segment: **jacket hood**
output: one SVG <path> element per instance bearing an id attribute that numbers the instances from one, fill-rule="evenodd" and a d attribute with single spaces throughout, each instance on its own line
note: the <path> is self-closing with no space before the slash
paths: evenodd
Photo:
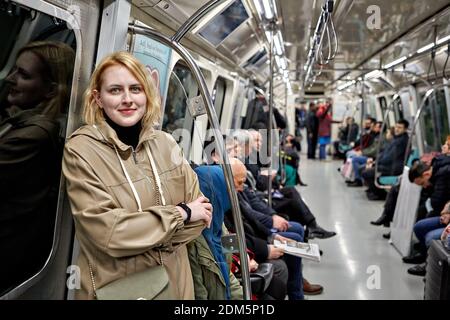
<path id="1" fill-rule="evenodd" d="M 432 165 L 433 169 L 433 172 L 437 173 L 438 172 L 440 168 L 450 165 L 450 156 L 443 155 L 439 155 L 433 159 Z"/>
<path id="2" fill-rule="evenodd" d="M 222 226 L 224 222 L 224 213 L 230 209 L 230 201 L 228 195 L 223 171 L 219 165 L 214 165 L 210 166 L 200 166 L 194 169 L 199 179 L 200 191 L 209 199 L 213 207 L 213 212 L 211 225 L 209 229 L 204 229 L 202 233 L 210 248 L 220 269 L 228 289 L 229 287 L 229 277 L 227 263 L 222 250 L 221 238 L 222 236 Z M 229 299 L 229 293 L 227 289 L 227 296 Z"/>
<path id="3" fill-rule="evenodd" d="M 103 121 L 94 125 L 85 125 L 78 129 L 72 134 L 70 138 L 81 135 L 84 135 L 96 140 L 117 148 L 121 151 L 126 151 L 131 150 L 131 146 L 127 145 L 118 139 L 117 134 L 106 121 Z M 143 142 L 156 138 L 155 130 L 150 127 L 141 131 L 138 145 L 136 149 L 140 148 Z"/>

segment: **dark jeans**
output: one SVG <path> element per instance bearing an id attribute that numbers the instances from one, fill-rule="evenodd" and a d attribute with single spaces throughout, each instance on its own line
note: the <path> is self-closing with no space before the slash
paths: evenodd
<path id="1" fill-rule="evenodd" d="M 274 272 L 271 283 L 269 285 L 262 298 L 264 300 L 284 300 L 287 293 L 287 283 L 289 275 L 288 268 L 284 260 L 280 259 L 274 260 L 267 260 L 267 262 L 273 264 Z"/>
<path id="2" fill-rule="evenodd" d="M 392 222 L 393 220 L 394 215 L 398 197 L 399 193 L 400 185 L 401 184 L 394 186 L 388 192 L 384 206 L 383 215 L 385 215 L 386 216 L 388 220 L 386 221 Z"/>
<path id="3" fill-rule="evenodd" d="M 298 222 L 304 226 L 308 225 L 316 219 L 308 207 L 304 202 L 297 190 L 293 187 L 286 187 L 279 190 L 283 194 L 284 198 L 280 199 L 273 198 L 273 207 L 277 212 L 288 216 L 290 220 Z"/>
<path id="4" fill-rule="evenodd" d="M 307 143 L 308 145 L 307 155 L 308 159 L 315 159 L 316 149 L 317 147 L 318 137 L 317 135 L 313 135 L 311 138 L 308 133 Z"/>
<path id="5" fill-rule="evenodd" d="M 423 250 L 424 254 L 431 244 L 431 241 L 440 239 L 440 237 L 446 225 L 440 223 L 440 216 L 436 216 L 438 217 L 426 218 L 417 222 L 414 226 L 414 232 L 416 236 L 420 242 L 422 251 Z"/>
<path id="6" fill-rule="evenodd" d="M 365 183 L 368 187 L 370 193 L 377 195 L 381 197 L 386 195 L 386 191 L 382 189 L 378 189 L 375 185 L 375 168 L 369 168 L 371 169 L 366 169 L 362 171 L 361 175 Z"/>
<path id="7" fill-rule="evenodd" d="M 283 257 L 286 264 L 288 268 L 289 274 L 287 285 L 289 300 L 304 300 L 303 286 L 302 269 L 302 265 L 301 258 L 289 254 L 285 254 Z M 298 242 L 303 242 L 304 230 L 302 226 L 298 224 L 290 224 L 289 229 L 285 232 L 277 232 L 282 236 L 294 240 Z"/>

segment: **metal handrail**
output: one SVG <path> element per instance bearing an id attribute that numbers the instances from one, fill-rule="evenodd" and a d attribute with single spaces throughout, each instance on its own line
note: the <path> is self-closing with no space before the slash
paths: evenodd
<path id="1" fill-rule="evenodd" d="M 304 86 L 306 87 L 313 72 L 313 66 L 317 59 L 317 54 L 321 55 L 322 44 L 325 32 L 326 30 L 329 34 L 328 23 L 329 19 L 332 19 L 331 15 L 333 10 L 334 4 L 334 0 L 324 0 L 324 6 L 322 7 L 322 11 L 320 15 L 314 32 L 314 36 L 311 48 L 310 49 L 307 58 L 304 82 Z M 325 61 L 325 65 L 326 64 L 333 60 L 337 52 L 338 48 L 338 41 L 337 37 L 336 32 L 333 24 L 333 34 L 335 37 L 336 43 L 335 52 L 331 54 L 330 53 Z M 330 45 L 332 40 L 329 37 Z"/>
<path id="2" fill-rule="evenodd" d="M 396 100 L 400 97 L 400 93 L 401 93 L 406 90 L 404 88 L 400 90 L 393 96 L 393 97 L 387 108 L 383 119 L 382 126 L 380 130 L 380 136 L 377 143 L 376 154 L 376 159 L 378 159 L 380 153 L 383 137 L 382 135 L 386 126 L 387 120 L 389 116 L 389 114 L 393 109 Z M 386 190 L 390 189 L 390 186 L 385 186 L 378 183 L 378 179 L 380 175 L 378 173 L 378 161 L 375 160 L 375 177 L 374 182 L 376 187 L 380 189 L 384 189 Z"/>
<path id="3" fill-rule="evenodd" d="M 268 128 L 268 145 L 267 152 L 269 160 L 268 190 L 268 205 L 272 208 L 272 169 L 273 165 L 272 160 L 272 125 L 273 105 L 274 101 L 273 100 L 273 84 L 274 74 L 273 70 L 274 64 L 274 56 L 273 52 L 274 46 L 274 33 L 272 27 L 271 32 L 271 40 L 269 45 L 270 49 L 269 53 L 270 65 L 269 63 L 270 69 L 269 94 L 269 103 L 268 124 L 267 122 Z"/>
<path id="4" fill-rule="evenodd" d="M 201 20 L 204 16 L 210 12 L 218 5 L 223 2 L 228 1 L 226 0 L 211 0 L 203 6 L 197 10 L 194 14 L 189 17 L 171 38 L 172 41 L 180 43 L 180 42 L 187 32 L 188 33 L 197 22 Z"/>
<path id="5" fill-rule="evenodd" d="M 415 129 L 422 113 L 426 105 L 425 103 L 432 94 L 435 94 L 436 90 L 440 89 L 441 88 L 450 87 L 450 83 L 446 83 L 448 84 L 442 84 L 435 86 L 427 91 L 421 102 L 420 106 L 416 113 L 414 120 L 410 137 L 409 137 L 407 146 L 406 150 L 406 154 L 409 154 L 411 148 L 412 142 L 412 137 L 413 137 L 415 133 Z"/>
<path id="6" fill-rule="evenodd" d="M 396 95 L 398 96 L 399 97 L 401 92 L 405 90 L 406 89 L 402 89 L 397 92 L 397 94 L 393 96 L 393 98 L 390 104 L 387 109 L 387 111 L 383 120 L 382 129 L 381 127 L 381 132 L 383 132 L 387 119 L 396 99 L 397 99 Z M 417 77 L 420 81 L 426 85 L 426 86 L 431 87 L 431 84 L 425 79 L 416 73 L 408 70 L 400 70 L 402 71 L 391 70 L 391 72 L 399 72 L 408 74 Z M 388 189 L 390 188 L 379 184 L 377 179 L 380 175 L 378 173 L 378 165 L 376 161 L 375 166 L 375 184 L 377 188 L 384 189 Z M 381 147 L 381 144 L 382 140 L 380 139 L 378 143 L 377 150 L 376 154 L 379 155 Z M 406 165 L 408 157 L 409 152 L 407 149 L 405 152 L 404 163 L 404 165 Z M 382 83 L 393 88 L 388 82 L 384 82 Z M 411 140 L 412 138 L 412 132 L 410 138 Z"/>
<path id="7" fill-rule="evenodd" d="M 237 233 L 241 267 L 244 299 L 251 300 L 251 295 L 250 278 L 248 265 L 244 230 L 242 222 L 242 216 L 240 210 L 236 191 L 234 186 L 232 173 L 228 157 L 222 135 L 220 132 L 220 124 L 210 95 L 205 80 L 199 67 L 189 52 L 177 42 L 155 30 L 134 25 L 130 25 L 129 30 L 134 33 L 147 36 L 168 46 L 178 53 L 190 69 L 199 86 L 199 89 L 206 107 L 208 118 L 212 125 L 216 143 L 217 150 L 221 156 L 228 194 L 230 198 L 233 216 Z"/>
<path id="8" fill-rule="evenodd" d="M 381 129 L 381 134 L 383 132 L 390 112 L 394 105 L 395 100 L 399 97 L 401 92 L 405 90 L 404 88 L 395 93 L 391 102 L 386 109 L 386 113 L 385 113 Z M 402 71 L 394 70 L 389 70 L 392 72 L 399 72 L 408 74 L 416 77 L 422 82 L 430 88 L 431 85 L 427 80 L 423 78 L 418 74 L 408 70 L 400 70 Z M 374 182 L 376 187 L 380 189 L 389 189 L 389 186 L 384 186 L 378 183 L 378 179 L 380 176 L 378 173 L 378 163 L 376 160 L 375 165 L 375 177 Z M 382 137 L 380 137 L 377 146 L 376 152 L 377 158 L 380 153 L 381 145 L 382 141 Z M 389 83 L 385 81 L 380 82 L 391 89 L 395 88 Z M 404 164 L 406 164 L 408 158 L 406 155 L 410 153 L 406 149 L 404 160 Z M 377 79 L 366 79 L 364 81 L 374 81 Z M 411 133 L 410 139 L 412 139 L 412 135 Z"/>

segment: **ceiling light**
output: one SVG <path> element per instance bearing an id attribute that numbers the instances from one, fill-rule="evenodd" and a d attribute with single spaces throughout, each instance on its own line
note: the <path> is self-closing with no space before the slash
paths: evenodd
<path id="1" fill-rule="evenodd" d="M 430 49 L 434 46 L 434 43 L 431 43 L 417 50 L 418 55 L 419 54 L 424 52 Z"/>
<path id="2" fill-rule="evenodd" d="M 274 13 L 273 11 L 270 3 L 269 0 L 262 0 L 264 9 L 264 11 L 266 19 L 270 20 L 274 17 Z"/>
<path id="3" fill-rule="evenodd" d="M 353 84 L 357 82 L 354 80 L 351 81 L 346 83 L 342 85 L 337 88 L 339 91 L 343 90 L 349 87 Z"/>
<path id="4" fill-rule="evenodd" d="M 281 56 L 283 53 L 283 52 L 279 38 L 276 36 L 275 38 L 274 36 L 274 40 L 275 50 L 276 54 Z"/>
<path id="5" fill-rule="evenodd" d="M 259 0 L 255 0 L 254 3 L 255 6 L 257 11 L 260 18 L 263 16 L 264 12 L 262 6 L 261 8 L 261 4 Z"/>
<path id="6" fill-rule="evenodd" d="M 269 43 L 271 43 L 272 39 L 272 32 L 270 31 L 265 31 L 266 36 Z"/>
<path id="7" fill-rule="evenodd" d="M 443 38 L 438 40 L 438 41 L 435 43 L 439 45 L 449 40 L 450 40 L 450 35 L 447 35 L 447 36 Z"/>
<path id="8" fill-rule="evenodd" d="M 407 58 L 408 57 L 404 56 L 400 58 L 382 67 L 385 69 L 389 69 L 389 68 L 398 64 L 406 60 Z"/>
<path id="9" fill-rule="evenodd" d="M 378 78 L 382 76 L 383 74 L 383 72 L 379 70 L 376 70 L 372 71 L 366 74 L 364 77 L 366 79 Z"/>

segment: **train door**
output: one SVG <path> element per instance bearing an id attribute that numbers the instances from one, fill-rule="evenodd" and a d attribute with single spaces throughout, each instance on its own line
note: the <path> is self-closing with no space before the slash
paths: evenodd
<path id="1" fill-rule="evenodd" d="M 237 96 L 232 110 L 232 119 L 230 129 L 235 129 L 240 128 L 242 121 L 242 113 L 247 103 L 246 94 L 246 83 L 243 79 L 239 79 L 239 82 L 237 86 Z"/>
<path id="2" fill-rule="evenodd" d="M 26 0 L 8 1 L 0 0 L 0 40 L 3 44 L 0 50 L 0 249 L 2 256 L 0 271 L 0 299 L 64 299 L 67 290 L 66 281 L 71 252 L 73 240 L 72 219 L 64 191 L 64 181 L 61 176 L 62 151 L 66 136 L 79 121 L 72 115 L 77 114 L 78 98 L 81 94 L 80 82 L 90 71 L 93 53 L 92 39 L 96 33 L 98 7 L 93 3 L 73 1 L 71 5 L 58 3 L 58 6 L 39 0 Z M 84 38 L 80 37 L 86 27 L 92 31 Z"/>

